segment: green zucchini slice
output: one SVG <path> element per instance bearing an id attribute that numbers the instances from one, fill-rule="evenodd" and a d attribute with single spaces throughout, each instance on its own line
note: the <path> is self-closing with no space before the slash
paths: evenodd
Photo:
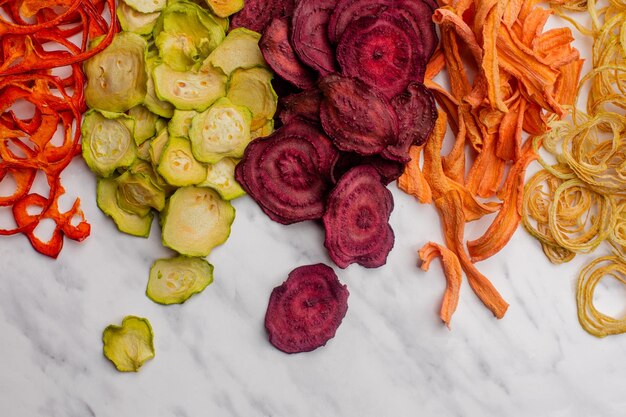
<path id="1" fill-rule="evenodd" d="M 213 282 L 213 266 L 203 258 L 180 256 L 173 258 L 159 259 L 154 262 L 150 270 L 149 280 L 147 285 L 146 294 L 151 300 L 157 303 L 166 305 L 183 303 L 192 296 L 203 291 L 207 286 Z"/>

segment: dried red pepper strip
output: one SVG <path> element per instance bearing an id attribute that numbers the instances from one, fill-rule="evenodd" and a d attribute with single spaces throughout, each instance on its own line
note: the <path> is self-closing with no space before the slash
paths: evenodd
<path id="1" fill-rule="evenodd" d="M 8 196 L 0 196 L 0 206 L 10 206 L 26 195 L 29 191 L 34 181 L 36 174 L 36 170 L 25 168 L 16 168 L 0 167 L 0 183 L 7 175 L 11 175 L 16 184 L 16 189 L 12 195 Z"/>
<path id="2" fill-rule="evenodd" d="M 0 6 L 6 17 L 0 16 L 0 136 L 0 181 L 11 175 L 17 186 L 12 195 L 0 196 L 0 206 L 11 206 L 16 227 L 8 229 L 0 229 L 0 235 L 25 234 L 34 248 L 46 256 L 57 257 L 63 246 L 63 236 L 79 241 L 89 236 L 90 228 L 80 208 L 80 200 L 76 199 L 71 209 L 64 213 L 59 212 L 58 199 L 65 192 L 60 181 L 60 173 L 80 151 L 80 124 L 85 105 L 83 88 L 85 79 L 81 66 L 81 62 L 98 53 L 109 45 L 118 29 L 114 0 L 0 0 Z M 29 192 L 38 171 L 44 173 L 49 187 L 48 196 Z M 55 226 L 51 238 L 45 242 L 35 234 L 42 219 L 54 220 Z M 18 101 L 30 102 L 34 108 L 34 114 L 23 120 L 10 109 Z M 50 69 L 71 66 L 71 74 L 64 79 L 50 74 Z M 78 45 L 67 40 L 78 33 L 81 37 Z M 107 7 L 112 23 L 107 22 L 101 14 Z M 96 47 L 89 49 L 90 42 L 99 37 L 103 37 Z M 55 138 L 59 133 L 62 137 L 60 145 Z"/>
<path id="3" fill-rule="evenodd" d="M 0 76 L 25 73 L 30 71 L 55 68 L 82 62 L 100 52 L 109 45 L 118 29 L 117 18 L 115 12 L 115 0 L 106 0 L 106 4 L 111 16 L 111 24 L 108 26 L 92 2 L 87 0 L 76 0 L 67 11 L 51 21 L 28 25 L 19 25 L 0 18 L 0 37 L 2 41 L 3 60 L 0 66 Z M 79 13 L 81 18 L 83 29 L 89 36 L 84 36 L 79 53 L 71 53 L 67 51 L 45 51 L 38 39 L 37 33 L 47 29 L 52 29 L 45 32 L 49 40 L 53 40 L 60 44 L 67 44 L 67 40 L 61 34 L 53 35 L 51 30 L 64 23 L 64 18 L 73 14 L 79 6 L 84 7 Z M 106 36 L 95 48 L 87 49 L 87 38 L 92 39 L 102 35 Z M 11 35 L 23 35 L 17 37 Z"/>

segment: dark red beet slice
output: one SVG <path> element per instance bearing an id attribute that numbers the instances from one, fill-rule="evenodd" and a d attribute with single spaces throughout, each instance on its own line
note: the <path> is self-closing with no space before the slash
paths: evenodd
<path id="1" fill-rule="evenodd" d="M 335 53 L 328 39 L 327 32 L 328 21 L 336 3 L 336 0 L 299 0 L 296 6 L 292 20 L 292 27 L 291 40 L 294 49 L 301 61 L 318 71 L 322 76 L 336 71 Z"/>
<path id="2" fill-rule="evenodd" d="M 257 32 L 262 33 L 269 23 L 276 17 L 291 16 L 295 7 L 294 0 L 245 0 L 244 8 L 232 16 L 230 23 L 230 30 L 240 27 L 244 27 Z"/>
<path id="3" fill-rule="evenodd" d="M 376 16 L 388 8 L 391 4 L 391 0 L 339 0 L 336 5 L 329 19 L 328 28 L 328 35 L 330 42 L 334 44 L 338 43 L 347 26 L 354 20 L 367 16 Z"/>
<path id="4" fill-rule="evenodd" d="M 376 169 L 368 165 L 360 165 L 350 170 L 344 174 L 329 195 L 327 203 L 327 208 L 323 218 L 326 235 L 324 244 L 331 258 L 340 268 L 345 268 L 354 262 L 368 268 L 374 268 L 384 265 L 394 243 L 394 234 L 388 222 L 393 206 L 393 199 L 389 190 L 381 183 L 381 179 Z"/>
<path id="5" fill-rule="evenodd" d="M 299 88 L 306 89 L 312 88 L 315 84 L 316 74 L 308 67 L 301 63 L 297 57 L 289 40 L 290 26 L 289 19 L 285 17 L 283 18 L 275 18 L 266 28 L 259 42 L 259 46 L 266 61 L 277 75 L 290 82 Z"/>
<path id="6" fill-rule="evenodd" d="M 410 160 L 409 149 L 411 145 L 420 145 L 426 142 L 432 130 L 437 119 L 437 113 L 434 96 L 424 85 L 418 82 L 414 82 L 409 85 L 405 91 L 396 96 L 391 100 L 391 104 L 397 115 L 399 123 L 399 137 L 397 143 L 386 148 L 381 154 L 387 158 L 407 162 Z"/>
<path id="7" fill-rule="evenodd" d="M 320 85 L 324 97 L 320 106 L 320 118 L 324 131 L 333 139 L 334 143 L 340 150 L 356 152 L 362 155 L 371 155 L 380 153 L 383 149 L 397 141 L 398 127 L 397 117 L 391 105 L 380 92 L 356 78 L 343 77 L 334 74 L 323 78 Z"/>
<path id="8" fill-rule="evenodd" d="M 347 312 L 349 292 L 346 285 L 342 285 L 331 267 L 321 264 L 302 266 L 293 270 L 283 284 L 273 289 L 270 297 L 265 319 L 265 327 L 268 333 L 270 343 L 278 349 L 287 353 L 296 353 L 312 351 L 324 345 L 335 336 L 336 332 Z"/>
<path id="9" fill-rule="evenodd" d="M 418 35 L 418 41 L 416 45 L 420 46 L 421 57 L 426 63 L 434 52 L 439 42 L 434 22 L 432 20 L 432 15 L 437 6 L 433 8 L 434 0 L 429 1 L 411 0 L 394 0 L 395 11 L 403 14 L 407 13 L 411 16 L 410 20 L 414 29 Z"/>
<path id="10" fill-rule="evenodd" d="M 419 55 L 421 60 L 427 62 L 437 46 L 438 40 L 432 17 L 433 12 L 437 7 L 434 0 L 339 0 L 329 20 L 328 29 L 328 35 L 331 42 L 337 45 L 348 25 L 352 22 L 366 16 L 378 16 L 384 12 L 396 15 L 404 15 L 409 18 L 417 37 L 413 39 L 411 47 L 416 48 L 420 51 Z"/>
<path id="11" fill-rule="evenodd" d="M 400 177 L 404 170 L 406 164 L 386 159 L 378 155 L 366 156 L 362 156 L 352 152 L 341 152 L 338 160 L 333 169 L 333 181 L 338 182 L 342 175 L 352 168 L 361 165 L 369 165 L 375 168 L 381 177 L 381 181 L 385 186 Z"/>
<path id="12" fill-rule="evenodd" d="M 255 139 L 247 146 L 242 159 L 235 169 L 236 178 L 245 190 L 271 219 L 283 224 L 289 224 L 300 221 L 322 218 L 326 197 L 332 182 L 331 173 L 339 153 L 330 140 L 317 127 L 298 119 L 294 119 L 267 137 Z"/>
<path id="13" fill-rule="evenodd" d="M 283 124 L 287 124 L 293 119 L 297 117 L 316 123 L 320 123 L 319 115 L 322 96 L 321 91 L 317 89 L 311 89 L 295 94 L 290 95 L 279 99 L 280 109 L 279 118 Z"/>
<path id="14" fill-rule="evenodd" d="M 351 22 L 345 30 L 337 47 L 337 60 L 344 76 L 357 77 L 372 86 L 376 86 L 386 97 L 390 98 L 403 91 L 409 82 L 423 79 L 426 61 L 421 58 L 418 50 L 413 44 L 418 35 L 405 15 L 400 13 L 384 13 L 377 16 L 367 16 Z"/>

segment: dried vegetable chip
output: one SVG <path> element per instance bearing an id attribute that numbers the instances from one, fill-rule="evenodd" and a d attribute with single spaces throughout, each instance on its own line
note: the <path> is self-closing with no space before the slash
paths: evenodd
<path id="1" fill-rule="evenodd" d="M 333 269 L 323 263 L 298 267 L 289 273 L 287 280 L 272 291 L 265 318 L 265 326 L 269 336 L 270 343 L 280 350 L 286 353 L 297 353 L 311 351 L 325 345 L 335 334 L 347 312 L 349 292 L 346 286 L 341 284 Z"/>
<path id="2" fill-rule="evenodd" d="M 110 360 L 119 372 L 137 372 L 145 362 L 155 356 L 152 327 L 147 319 L 134 316 L 126 316 L 123 320 L 121 326 L 114 325 L 110 325 L 106 327 L 103 333 L 103 352 L 106 358 Z"/>

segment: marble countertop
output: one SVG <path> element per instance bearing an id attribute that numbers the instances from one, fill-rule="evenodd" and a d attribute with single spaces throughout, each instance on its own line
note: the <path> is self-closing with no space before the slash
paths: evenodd
<path id="1" fill-rule="evenodd" d="M 215 283 L 183 305 L 163 306 L 152 303 L 144 294 L 149 268 L 154 259 L 169 254 L 160 246 L 156 224 L 149 240 L 122 235 L 94 204 L 95 181 L 79 159 L 65 173 L 66 188 L 82 196 L 84 209 L 92 224 L 92 237 L 79 244 L 69 240 L 56 262 L 36 254 L 23 236 L 0 239 L 2 265 L 0 299 L 0 415 L 9 417 L 251 416 L 623 416 L 626 399 L 622 393 L 626 369 L 626 340 L 622 335 L 599 340 L 585 333 L 577 322 L 574 288 L 582 257 L 567 265 L 553 266 L 545 259 L 538 244 L 521 227 L 503 252 L 479 265 L 511 305 L 505 318 L 497 321 L 463 282 L 459 306 L 449 331 L 437 317 L 445 282 L 438 261 L 427 274 L 416 267 L 416 250 L 428 240 L 442 241 L 438 218 L 433 207 L 420 205 L 391 185 L 396 204 L 390 220 L 398 238 L 386 266 L 371 271 L 356 265 L 337 272 L 350 289 L 349 310 L 336 336 L 324 347 L 306 354 L 286 355 L 268 344 L 262 321 L 271 289 L 281 283 L 292 268 L 304 264 L 329 261 L 322 244 L 323 233 L 314 223 L 285 227 L 269 221 L 248 196 L 235 201 L 237 215 L 230 239 L 209 256 L 215 267 Z M 148 317 L 154 327 L 156 356 L 136 374 L 119 374 L 102 354 L 101 330 L 130 314 Z M 625 298 L 626 290 L 608 284 L 598 291 L 599 301 L 618 312 Z"/>
<path id="2" fill-rule="evenodd" d="M 503 251 L 478 265 L 511 305 L 505 317 L 497 321 L 463 282 L 459 306 L 449 331 L 437 317 L 445 282 L 439 262 L 434 262 L 429 273 L 418 269 L 416 251 L 428 240 L 443 242 L 435 207 L 421 205 L 390 184 L 396 204 L 390 220 L 397 239 L 386 266 L 371 271 L 354 264 L 345 270 L 335 269 L 350 291 L 349 310 L 334 339 L 324 347 L 306 354 L 286 355 L 269 344 L 263 325 L 269 294 L 295 266 L 330 261 L 324 249 L 322 229 L 312 223 L 284 226 L 271 222 L 247 196 L 235 201 L 237 214 L 230 239 L 208 258 L 215 267 L 215 283 L 183 305 L 163 306 L 155 304 L 144 295 L 150 264 L 170 253 L 161 247 L 156 223 L 148 240 L 122 235 L 95 205 L 95 179 L 79 158 L 62 175 L 70 197 L 80 196 L 85 213 L 92 226 L 92 235 L 82 243 L 67 241 L 57 261 L 36 254 L 24 236 L 0 237 L 0 417 L 65 417 L 326 416 L 356 417 L 409 416 L 624 416 L 626 408 L 623 383 L 626 377 L 626 335 L 597 339 L 582 330 L 576 316 L 575 285 L 579 270 L 590 257 L 578 257 L 568 265 L 550 265 L 538 244 L 520 227 Z M 130 314 L 149 318 L 154 329 L 156 356 L 136 374 L 119 374 L 102 354 L 102 329 Z M 613 282 L 601 283 L 595 300 L 607 313 L 622 314 L 626 308 L 626 289 Z M 467 225 L 467 238 L 478 236 L 488 220 Z"/>

